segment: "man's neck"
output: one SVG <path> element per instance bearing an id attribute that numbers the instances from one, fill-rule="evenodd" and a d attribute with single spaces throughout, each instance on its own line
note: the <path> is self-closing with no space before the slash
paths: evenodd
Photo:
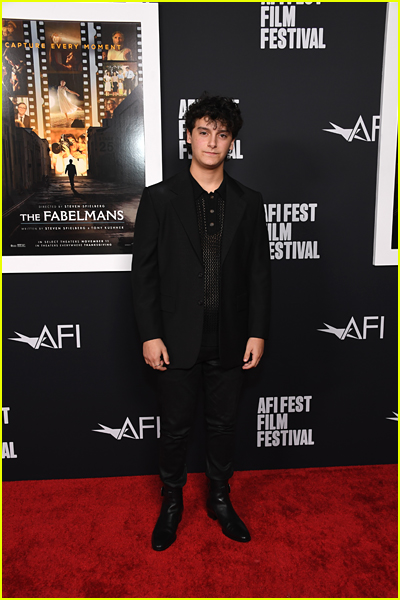
<path id="1" fill-rule="evenodd" d="M 224 178 L 224 171 L 223 164 L 216 169 L 211 169 L 209 170 L 200 168 L 192 162 L 190 169 L 190 173 L 203 189 L 209 193 L 214 191 L 219 188 Z"/>

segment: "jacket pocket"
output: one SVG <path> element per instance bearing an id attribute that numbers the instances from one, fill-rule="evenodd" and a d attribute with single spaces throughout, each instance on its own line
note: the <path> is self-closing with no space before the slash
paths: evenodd
<path id="1" fill-rule="evenodd" d="M 173 297 L 161 294 L 161 310 L 164 311 L 169 312 L 173 312 L 175 311 L 176 301 L 175 297 Z"/>
<path id="2" fill-rule="evenodd" d="M 246 293 L 242 293 L 244 294 L 240 294 L 237 298 L 237 310 L 239 311 L 246 310 L 248 307 L 248 294 Z"/>

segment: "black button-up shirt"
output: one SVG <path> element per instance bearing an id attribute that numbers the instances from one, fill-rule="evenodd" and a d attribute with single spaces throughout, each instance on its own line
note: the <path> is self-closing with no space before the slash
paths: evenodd
<path id="1" fill-rule="evenodd" d="M 206 192 L 192 176 L 193 191 L 203 258 L 204 276 L 204 297 L 203 301 L 204 311 L 204 321 L 202 346 L 218 347 L 218 331 L 220 288 L 220 268 L 221 248 L 226 192 L 226 184 L 225 179 L 218 189 L 210 193 Z"/>

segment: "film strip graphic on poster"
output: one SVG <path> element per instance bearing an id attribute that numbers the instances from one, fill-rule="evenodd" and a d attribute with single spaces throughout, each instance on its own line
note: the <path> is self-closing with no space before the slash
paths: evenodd
<path id="1" fill-rule="evenodd" d="M 142 29 L 141 22 L 78 22 L 45 20 L 29 21 L 14 19 L 2 19 L 3 51 L 3 130 L 8 138 L 3 166 L 3 256 L 30 256 L 96 254 L 125 254 L 131 251 L 135 217 L 140 193 L 145 184 L 143 101 Z"/>

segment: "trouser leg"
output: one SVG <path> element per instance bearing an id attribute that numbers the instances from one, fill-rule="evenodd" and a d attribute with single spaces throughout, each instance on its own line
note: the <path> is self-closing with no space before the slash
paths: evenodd
<path id="1" fill-rule="evenodd" d="M 181 487 L 185 485 L 187 477 L 186 460 L 187 445 L 189 433 L 194 421 L 198 394 L 201 384 L 201 365 L 197 364 L 189 370 L 173 369 L 158 373 L 158 383 L 160 406 L 161 428 L 161 436 L 159 442 L 159 465 L 161 480 L 170 487 Z"/>
<path id="2" fill-rule="evenodd" d="M 207 452 L 206 456 L 207 466 L 206 473 L 210 480 L 210 490 L 207 505 L 208 515 L 219 522 L 225 535 L 231 539 L 240 542 L 249 542 L 251 538 L 246 526 L 234 510 L 229 497 L 230 487 L 227 480 L 233 475 L 233 462 L 235 442 L 235 429 L 239 399 L 244 378 L 244 372 L 240 366 L 226 371 L 220 367 L 217 361 L 211 361 L 203 365 L 206 394 L 205 410 L 207 426 Z"/>
<path id="3" fill-rule="evenodd" d="M 207 428 L 206 455 L 206 474 L 211 480 L 227 481 L 233 474 L 233 460 L 235 445 L 235 427 L 239 400 L 244 378 L 244 372 L 240 366 L 232 369 L 222 369 L 218 361 L 210 361 L 202 364 L 205 390 L 205 415 Z"/>

